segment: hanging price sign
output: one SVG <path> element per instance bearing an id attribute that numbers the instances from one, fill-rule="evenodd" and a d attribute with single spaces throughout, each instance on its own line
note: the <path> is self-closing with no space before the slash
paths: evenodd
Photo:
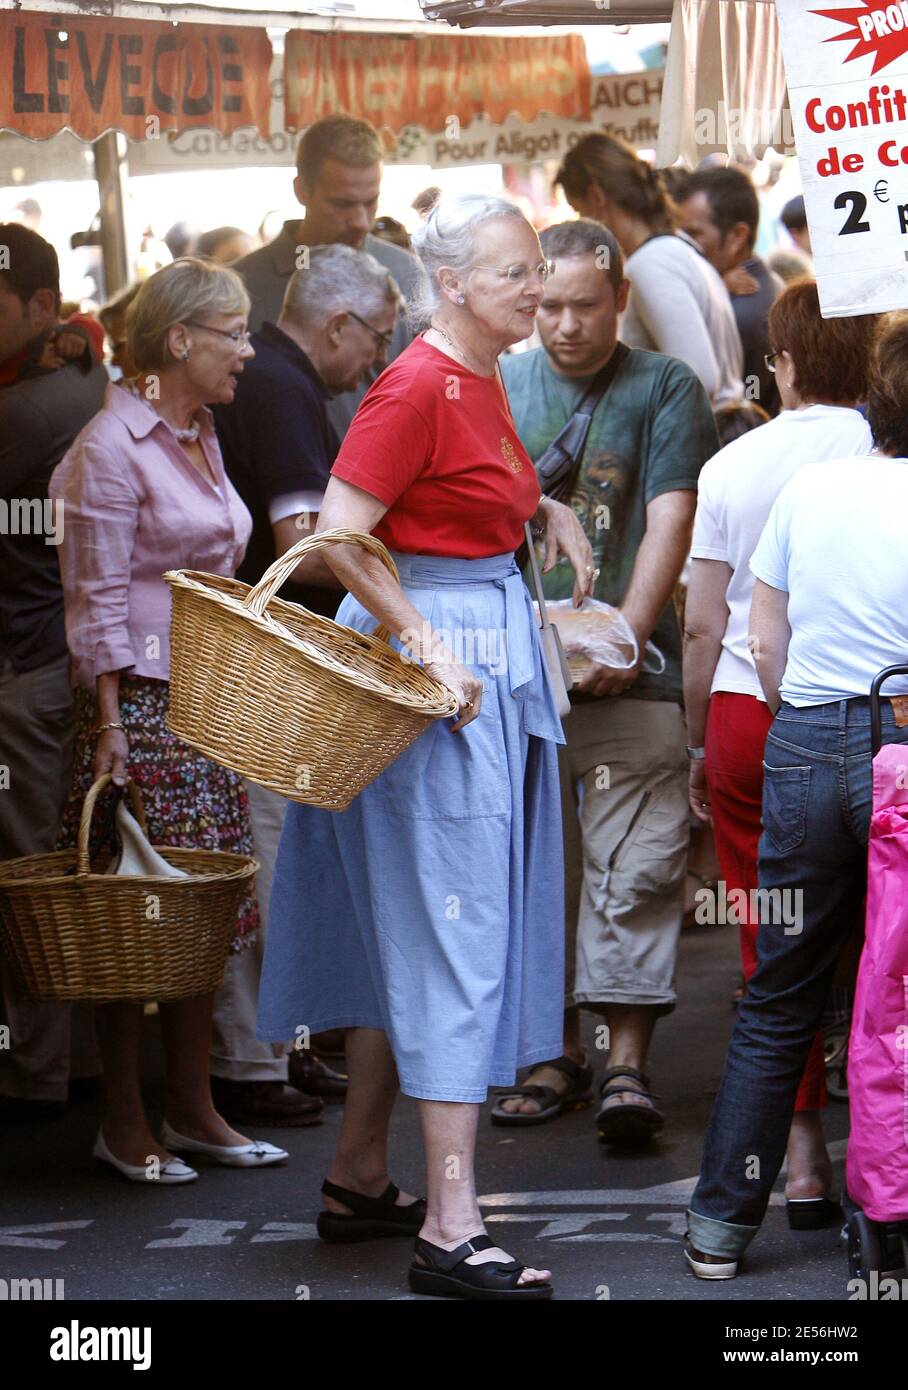
<path id="1" fill-rule="evenodd" d="M 803 0 L 776 0 L 814 264 L 824 318 L 908 308 L 908 0 L 886 4 L 870 1 L 807 9 Z"/>

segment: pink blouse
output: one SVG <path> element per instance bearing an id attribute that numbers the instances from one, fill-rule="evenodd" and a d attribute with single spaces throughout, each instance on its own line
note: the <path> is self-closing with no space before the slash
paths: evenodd
<path id="1" fill-rule="evenodd" d="M 125 388 L 112 384 L 107 387 L 104 407 L 83 429 L 52 475 L 48 495 L 62 501 L 63 532 L 60 553 L 67 635 L 75 683 L 94 692 L 97 675 L 125 669 L 132 674 L 168 680 L 170 665 L 170 591 L 162 576 L 167 569 L 193 569 L 232 576 L 242 560 L 252 527 L 250 514 L 226 475 L 210 411 L 201 410 L 200 443 L 218 486 L 217 490 L 188 460 L 169 426 L 146 401 L 133 397 Z"/>

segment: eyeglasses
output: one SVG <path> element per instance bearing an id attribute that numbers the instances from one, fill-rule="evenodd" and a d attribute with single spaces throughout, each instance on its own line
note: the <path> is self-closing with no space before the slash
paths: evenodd
<path id="1" fill-rule="evenodd" d="M 369 331 L 383 348 L 390 348 L 393 337 L 393 333 L 383 333 L 376 329 L 353 311 L 348 309 L 346 311 L 348 315 Z"/>
<path id="2" fill-rule="evenodd" d="M 238 330 L 231 332 L 217 329 L 211 326 L 194 321 L 183 321 L 185 326 L 191 326 L 217 335 L 225 338 L 232 342 L 236 347 L 248 346 L 251 340 L 251 333 L 247 330 Z"/>
<path id="3" fill-rule="evenodd" d="M 524 284 L 532 277 L 536 277 L 544 284 L 554 270 L 554 262 L 547 259 L 532 267 L 519 263 L 512 264 L 504 268 L 481 265 L 475 265 L 472 269 L 482 269 L 492 271 L 500 277 L 505 277 L 512 284 Z"/>
<path id="4" fill-rule="evenodd" d="M 775 373 L 777 369 L 776 362 L 781 356 L 785 350 L 784 349 L 769 353 L 764 355 L 764 362 L 768 371 Z"/>

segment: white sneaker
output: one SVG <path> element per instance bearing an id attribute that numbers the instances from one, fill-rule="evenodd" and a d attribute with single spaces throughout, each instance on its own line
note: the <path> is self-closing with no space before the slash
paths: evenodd
<path id="1" fill-rule="evenodd" d="M 114 1167 L 125 1177 L 131 1181 L 168 1185 L 188 1183 L 197 1180 L 199 1173 L 177 1157 L 172 1157 L 160 1164 L 156 1174 L 145 1165 L 130 1165 L 117 1158 L 109 1148 L 103 1136 L 103 1131 L 99 1132 L 92 1151 L 94 1157 Z"/>
<path id="2" fill-rule="evenodd" d="M 199 1141 L 177 1133 L 165 1119 L 162 1130 L 162 1140 L 168 1148 L 185 1151 L 211 1158 L 222 1165 L 236 1167 L 262 1167 L 286 1162 L 289 1156 L 288 1152 L 272 1144 L 262 1141 L 253 1141 L 239 1146 L 221 1146 Z"/>
<path id="3" fill-rule="evenodd" d="M 692 1272 L 699 1278 L 709 1280 L 726 1280 L 736 1277 L 738 1261 L 712 1262 L 695 1258 L 691 1252 L 692 1248 L 688 1242 L 684 1248 L 684 1255 Z"/>

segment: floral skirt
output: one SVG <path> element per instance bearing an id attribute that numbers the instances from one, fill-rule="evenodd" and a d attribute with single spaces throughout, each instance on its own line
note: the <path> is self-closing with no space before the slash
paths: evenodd
<path id="1" fill-rule="evenodd" d="M 119 712 L 129 744 L 127 771 L 142 797 L 151 844 L 174 847 L 211 849 L 253 855 L 253 845 L 247 795 L 242 778 L 194 750 L 169 730 L 166 723 L 169 683 L 141 676 L 120 677 Z M 95 694 L 79 688 L 75 693 L 76 723 L 73 780 L 64 810 L 58 848 L 75 847 L 84 800 L 93 780 L 92 765 L 98 737 L 91 732 L 98 721 Z M 260 924 L 254 889 L 242 902 L 238 915 L 232 950 L 251 944 L 251 936 Z M 103 794 L 95 807 L 94 820 L 102 823 L 110 803 Z"/>

